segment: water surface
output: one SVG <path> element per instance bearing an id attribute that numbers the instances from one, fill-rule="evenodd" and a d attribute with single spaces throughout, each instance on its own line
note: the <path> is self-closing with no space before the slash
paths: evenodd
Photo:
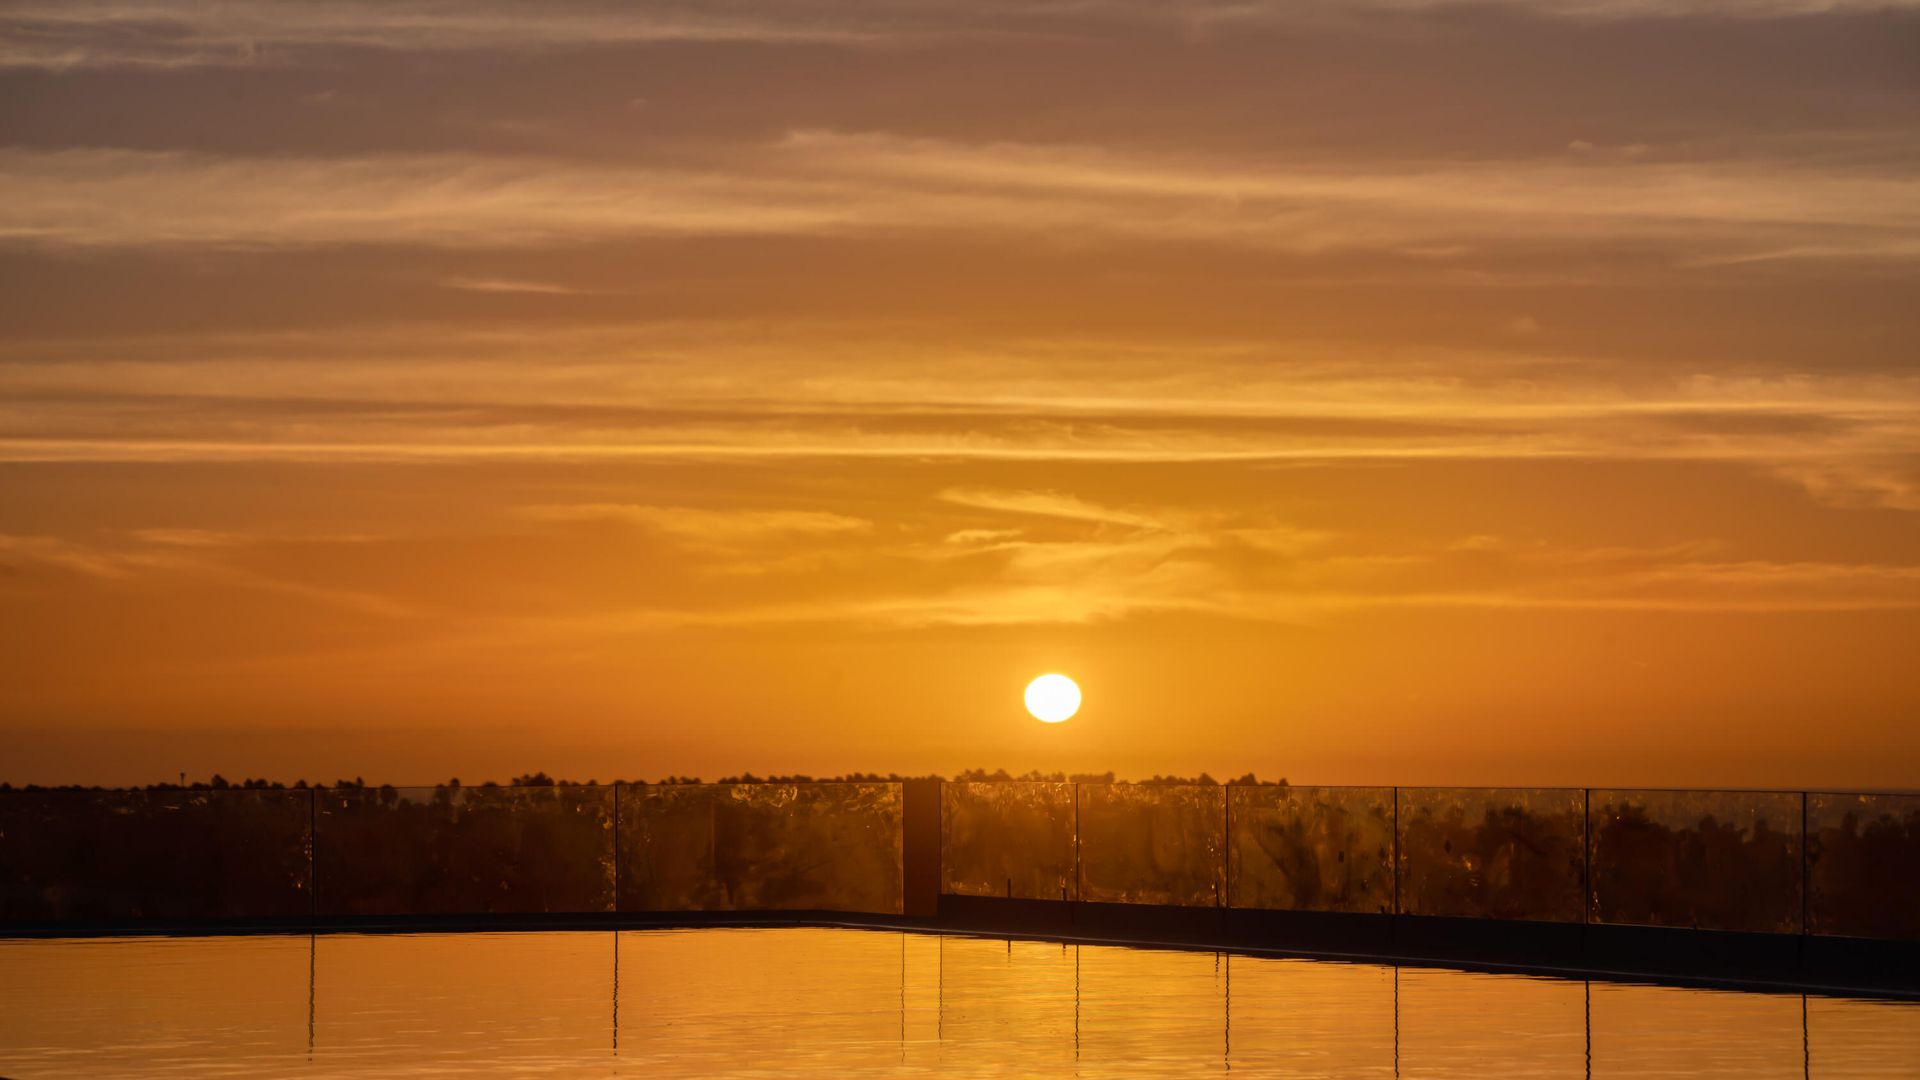
<path id="1" fill-rule="evenodd" d="M 1741 993 L 1215 954 L 835 929 L 697 930 L 0 941 L 0 1074 L 8 1077 L 437 1076 L 755 1077 L 1014 1076 L 1540 1077 L 1851 1078 L 1920 1077 L 1920 1006 L 1792 994 Z"/>

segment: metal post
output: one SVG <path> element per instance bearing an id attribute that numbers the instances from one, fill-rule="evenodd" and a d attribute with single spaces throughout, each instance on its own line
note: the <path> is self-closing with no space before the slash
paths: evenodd
<path id="1" fill-rule="evenodd" d="M 1592 909 L 1596 901 L 1595 889 L 1591 879 L 1593 840 L 1591 809 L 1591 789 L 1583 789 L 1583 836 L 1582 921 L 1583 925 L 1592 922 Z"/>
<path id="2" fill-rule="evenodd" d="M 1402 856 L 1399 817 L 1399 788 L 1395 785 L 1392 789 L 1392 812 L 1393 834 L 1392 843 L 1393 859 L 1392 870 L 1393 892 L 1393 905 L 1390 914 L 1396 918 L 1401 914 L 1401 870 Z M 1396 969 L 1396 993 L 1397 991 L 1397 967 Z"/>
<path id="3" fill-rule="evenodd" d="M 1072 786 L 1073 804 L 1075 875 L 1074 893 L 1076 903 L 1084 898 L 1084 887 L 1081 850 L 1082 842 L 1080 823 L 1080 782 L 1074 782 Z"/>
<path id="4" fill-rule="evenodd" d="M 318 839 L 317 828 L 317 787 L 309 788 L 309 884 L 310 920 L 317 918 L 317 899 L 318 885 L 317 862 Z"/>
<path id="5" fill-rule="evenodd" d="M 1801 794 L 1801 837 L 1802 859 L 1801 933 L 1803 939 L 1813 933 L 1810 921 L 1810 866 L 1809 805 L 1810 795 L 1804 790 Z"/>
<path id="6" fill-rule="evenodd" d="M 1223 785 L 1223 844 L 1221 854 L 1223 865 L 1222 873 L 1219 879 L 1221 883 L 1221 895 L 1216 903 L 1222 907 L 1231 907 L 1232 864 L 1231 860 L 1232 844 L 1231 819 L 1232 813 L 1232 784 Z"/>

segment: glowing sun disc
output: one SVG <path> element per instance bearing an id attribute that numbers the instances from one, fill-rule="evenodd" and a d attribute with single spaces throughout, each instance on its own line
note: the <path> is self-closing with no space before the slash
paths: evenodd
<path id="1" fill-rule="evenodd" d="M 1025 706 L 1034 717 L 1046 723 L 1060 723 L 1072 717 L 1079 709 L 1082 697 L 1079 687 L 1068 677 L 1058 674 L 1045 674 L 1033 680 L 1025 689 Z"/>

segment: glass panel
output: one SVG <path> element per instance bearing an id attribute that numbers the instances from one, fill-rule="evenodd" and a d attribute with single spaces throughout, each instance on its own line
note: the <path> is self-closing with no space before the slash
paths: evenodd
<path id="1" fill-rule="evenodd" d="M 1388 913 L 1392 907 L 1393 802 L 1391 788 L 1327 788 L 1268 786 L 1231 786 L 1229 873 L 1231 906 L 1243 908 Z"/>
<path id="2" fill-rule="evenodd" d="M 758 910 L 783 909 L 900 913 L 902 906 L 902 789 L 899 783 L 821 783 L 817 784 L 623 785 L 621 789 L 620 906 L 630 911 Z"/>
<path id="3" fill-rule="evenodd" d="M 319 791 L 316 847 L 319 911 L 324 914 L 379 915 L 602 912 L 612 910 L 611 834 L 614 788 L 595 786 L 468 787 L 442 786 L 429 788 L 332 788 Z"/>
<path id="4" fill-rule="evenodd" d="M 1592 918 L 1597 922 L 1777 933 L 1799 933 L 1801 914 L 1801 798 L 1799 794 L 1698 791 L 1594 791 L 1590 793 L 1592 852 Z"/>
<path id="5" fill-rule="evenodd" d="M 233 918 L 309 915 L 309 792 L 292 789 L 19 792 L 0 794 L 0 918 L 8 921 Z"/>
<path id="6" fill-rule="evenodd" d="M 1196 906 L 1219 906 L 1225 891 L 1225 788 L 1220 786 L 1079 784 L 1080 898 L 1091 901 Z"/>
<path id="7" fill-rule="evenodd" d="M 1920 865 L 1920 795 L 1859 795 L 1815 793 L 1808 795 L 1809 931 L 1825 935 L 1920 939 Z"/>
<path id="8" fill-rule="evenodd" d="M 1399 793 L 1400 863 L 1400 901 L 1402 913 L 1427 916 L 1478 917 L 1579 923 L 1582 917 L 1584 845 L 1584 793 L 1577 789 L 1401 789 Z"/>
<path id="9" fill-rule="evenodd" d="M 942 891 L 949 894 L 1037 899 L 1077 899 L 1073 785 L 1066 783 L 944 783 L 942 815 Z"/>

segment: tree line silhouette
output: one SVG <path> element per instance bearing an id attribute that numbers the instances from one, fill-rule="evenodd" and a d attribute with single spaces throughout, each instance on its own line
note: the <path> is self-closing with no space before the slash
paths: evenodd
<path id="1" fill-rule="evenodd" d="M 809 791 L 810 778 L 742 776 L 698 788 L 682 777 L 622 788 L 618 818 L 611 784 L 568 784 L 534 772 L 505 785 L 370 786 L 360 779 L 321 787 L 253 780 L 125 789 L 0 787 L 0 921 L 151 919 L 789 907 L 881 909 L 899 889 L 898 777 L 852 773 Z M 1389 894 L 1404 913 L 1798 932 L 1803 903 L 1812 932 L 1920 938 L 1920 796 L 1811 796 L 1803 839 L 1797 795 L 1669 793 L 1658 814 L 1639 795 L 1583 810 L 1580 792 L 1402 790 L 1396 806 L 1385 789 L 1238 787 L 1231 833 L 1215 811 L 1224 796 L 1146 790 L 1181 780 L 1157 776 L 1093 820 L 1078 820 L 1071 803 L 1009 787 L 990 813 L 947 814 L 950 835 L 942 866 L 952 890 L 1055 900 L 1079 888 L 1079 863 L 1138 898 L 1210 903 L 1205 884 L 1223 873 L 1234 904 L 1321 910 L 1392 910 Z M 1109 783 L 1107 775 L 970 770 L 955 778 L 971 783 Z M 1343 790 L 1356 800 L 1336 807 L 1328 799 Z"/>
<path id="2" fill-rule="evenodd" d="M 0 792 L 145 790 L 150 791 L 305 790 L 311 787 L 348 789 L 374 787 L 463 787 L 459 777 L 434 785 L 370 785 L 363 777 L 337 779 L 330 784 L 299 779 L 289 783 L 261 778 L 230 781 L 216 773 L 210 779 L 178 782 L 164 781 L 124 787 L 73 784 L 61 785 L 25 784 L 17 787 L 6 781 L 0 781 Z M 1016 775 L 1003 768 L 990 771 L 973 767 L 953 776 L 950 782 L 1062 782 L 1107 783 L 1128 782 L 1151 785 L 1216 785 L 1222 783 L 1204 772 L 1192 777 L 1156 774 L 1140 781 L 1120 781 L 1111 770 L 1099 774 L 1032 771 Z M 856 771 L 836 775 L 774 774 L 763 777 L 747 772 L 710 781 L 717 784 L 895 783 L 913 780 L 949 781 L 948 777 L 938 774 L 909 775 Z M 710 783 L 697 776 L 673 775 L 653 780 L 625 779 L 612 781 L 556 779 L 541 771 L 515 776 L 504 784 L 490 780 L 469 786 L 483 788 L 512 787 L 689 785 Z M 1267 785 L 1287 786 L 1288 780 L 1264 781 L 1251 772 L 1227 783 L 1246 786 Z"/>

